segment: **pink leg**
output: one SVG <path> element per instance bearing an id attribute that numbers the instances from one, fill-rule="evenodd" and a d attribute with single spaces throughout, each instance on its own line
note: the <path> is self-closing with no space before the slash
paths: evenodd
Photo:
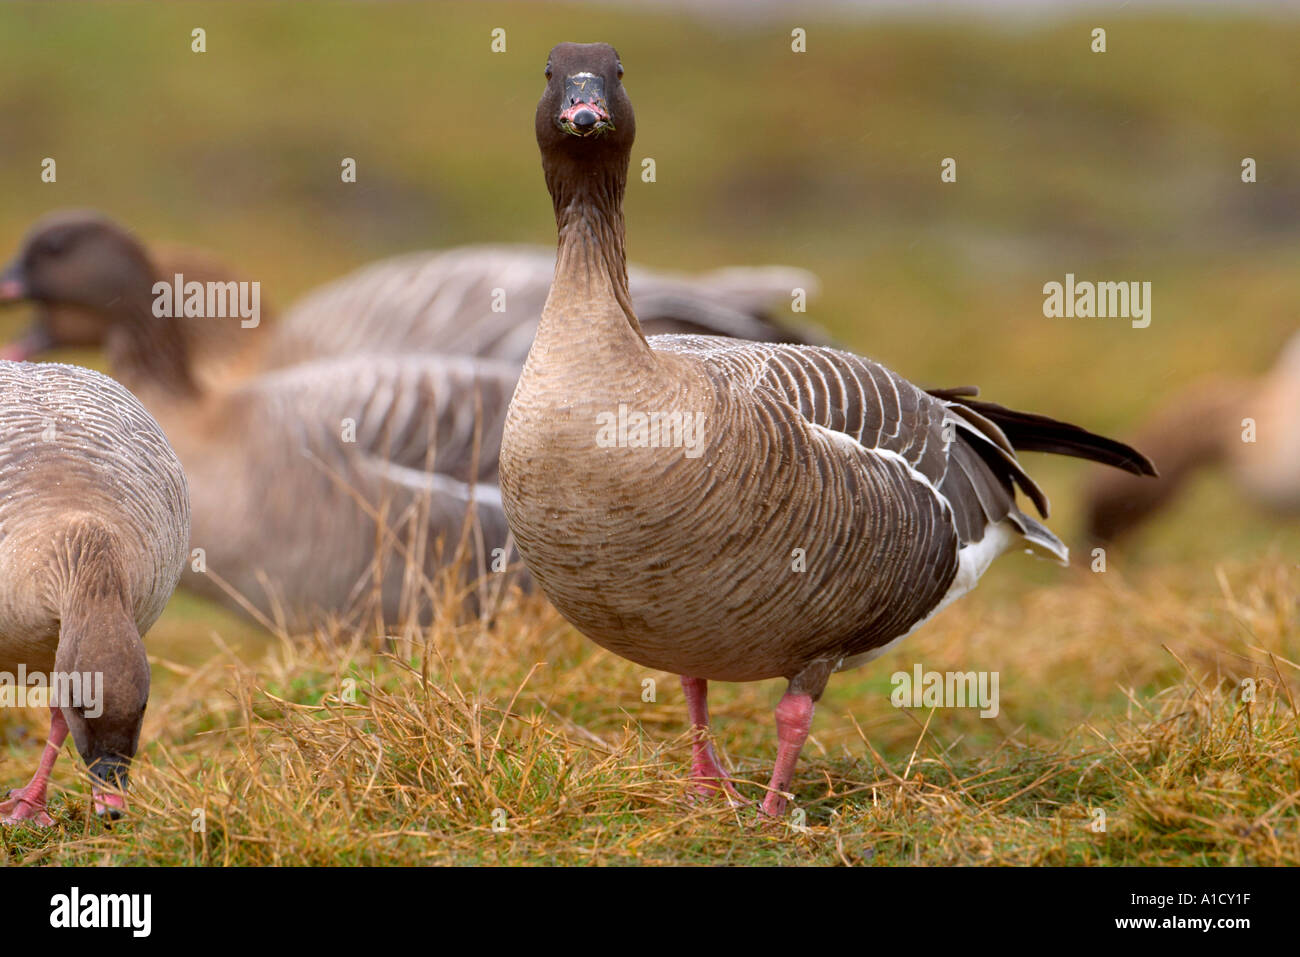
<path id="1" fill-rule="evenodd" d="M 681 681 L 687 700 L 689 718 L 694 732 L 692 745 L 693 751 L 692 776 L 698 783 L 695 790 L 702 794 L 709 794 L 721 787 L 734 803 L 748 803 L 739 795 L 731 781 L 729 775 L 722 766 L 708 737 L 709 719 L 707 703 L 707 680 L 682 676 Z"/>
<path id="2" fill-rule="evenodd" d="M 805 694 L 795 694 L 787 692 L 780 701 L 775 711 L 778 734 L 778 754 L 768 793 L 763 800 L 762 809 L 765 814 L 774 817 L 784 816 L 788 800 L 784 794 L 788 790 L 793 779 L 795 766 L 810 730 L 815 706 L 812 696 Z"/>
<path id="3" fill-rule="evenodd" d="M 0 823 L 16 823 L 22 821 L 31 821 L 40 826 L 52 826 L 54 822 L 46 811 L 46 794 L 49 777 L 68 732 L 67 725 L 60 708 L 52 708 L 50 734 L 38 768 L 31 781 L 25 788 L 11 792 L 10 800 L 0 803 Z"/>

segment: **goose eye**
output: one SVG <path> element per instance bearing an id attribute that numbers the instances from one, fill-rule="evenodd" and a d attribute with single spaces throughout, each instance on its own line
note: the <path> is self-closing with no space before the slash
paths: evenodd
<path id="1" fill-rule="evenodd" d="M 545 69 L 545 78 L 549 80 L 552 78 L 552 68 L 549 62 Z"/>
<path id="2" fill-rule="evenodd" d="M 617 66 L 617 75 L 618 79 L 622 79 L 624 74 L 624 70 L 620 62 Z"/>

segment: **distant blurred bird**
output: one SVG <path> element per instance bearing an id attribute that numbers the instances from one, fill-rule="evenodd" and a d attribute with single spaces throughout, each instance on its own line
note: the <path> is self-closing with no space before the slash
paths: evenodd
<path id="1" fill-rule="evenodd" d="M 1222 466 L 1242 496 L 1260 507 L 1280 514 L 1300 516 L 1300 332 L 1285 345 L 1273 370 L 1253 380 L 1215 378 L 1198 381 L 1167 402 L 1132 436 L 1133 443 L 1148 451 L 1161 468 L 1158 480 L 1143 480 L 1106 470 L 1097 470 L 1088 479 L 1085 510 L 1087 534 L 1096 542 L 1114 541 L 1134 533 L 1139 526 L 1173 501 L 1191 477 L 1206 468 Z"/>
<path id="2" fill-rule="evenodd" d="M 68 731 L 91 772 L 96 812 L 116 815 L 121 806 L 150 688 L 150 669 L 142 639 L 170 598 L 186 561 L 189 535 L 189 502 L 184 471 L 158 424 L 127 390 L 107 376 L 78 367 L 0 361 L 0 670 L 8 675 L 7 692 L 30 692 L 41 686 L 52 693 L 50 738 L 33 781 L 0 804 L 0 820 L 52 824 L 45 804 L 48 778 Z M 12 680 L 24 668 L 28 677 Z"/>
<path id="3" fill-rule="evenodd" d="M 42 224 L 29 236 L 13 265 L 0 276 L 0 300 L 36 302 L 37 322 L 22 342 L 24 352 L 39 352 L 65 345 L 103 343 L 114 377 L 133 390 L 171 438 L 189 477 L 193 503 L 192 557 L 182 584 L 292 632 L 334 618 L 346 620 L 380 607 L 386 622 L 426 616 L 433 597 L 423 588 L 466 536 L 471 576 L 502 566 L 508 543 L 496 482 L 498 446 L 504 414 L 517 372 L 513 364 L 462 356 L 415 355 L 326 359 L 262 373 L 218 386 L 199 380 L 193 359 L 192 323 L 155 314 L 154 283 L 165 280 L 133 237 L 105 220 L 61 217 Z"/>

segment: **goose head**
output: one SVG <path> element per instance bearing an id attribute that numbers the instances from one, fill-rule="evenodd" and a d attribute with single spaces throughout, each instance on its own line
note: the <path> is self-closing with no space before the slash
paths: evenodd
<path id="1" fill-rule="evenodd" d="M 28 302 L 36 307 L 35 321 L 19 340 L 0 350 L 0 358 L 27 360 L 59 347 L 90 348 L 105 345 L 117 317 L 126 314 L 120 306 L 138 302 L 142 294 L 147 295 L 153 283 L 153 268 L 141 245 L 123 228 L 94 212 L 70 211 L 53 214 L 37 223 L 28 234 L 16 259 L 0 273 L 0 305 Z"/>
<path id="2" fill-rule="evenodd" d="M 612 46 L 602 43 L 583 44 L 563 43 L 554 47 L 549 55 L 545 72 L 547 86 L 539 103 L 536 116 L 536 134 L 543 155 L 598 156 L 602 154 L 616 156 L 629 153 L 635 134 L 635 120 L 630 102 L 622 85 L 623 68 L 618 55 Z"/>

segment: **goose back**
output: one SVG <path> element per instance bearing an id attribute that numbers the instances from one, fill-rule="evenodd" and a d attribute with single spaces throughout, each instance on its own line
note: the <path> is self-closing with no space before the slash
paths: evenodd
<path id="1" fill-rule="evenodd" d="M 49 668 L 53 665 L 60 623 L 71 597 L 77 556 L 101 549 L 108 553 L 104 575 L 119 573 L 136 626 L 142 635 L 156 620 L 175 587 L 186 557 L 189 531 L 189 503 L 185 473 L 158 424 L 132 395 L 108 377 L 77 367 L 0 361 L 0 665 Z"/>

